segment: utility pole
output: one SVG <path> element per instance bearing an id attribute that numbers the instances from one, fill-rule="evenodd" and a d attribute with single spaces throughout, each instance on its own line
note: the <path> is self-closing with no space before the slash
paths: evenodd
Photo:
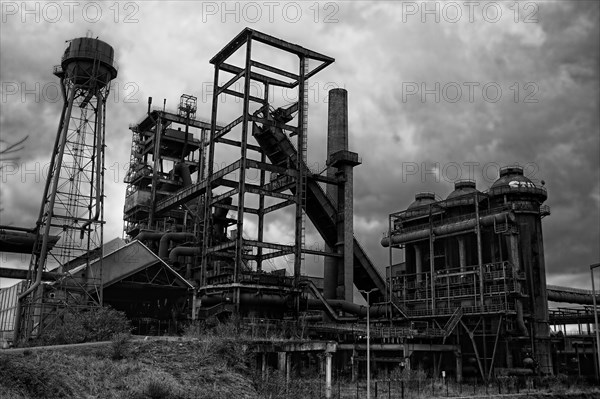
<path id="1" fill-rule="evenodd" d="M 368 291 L 364 290 L 360 290 L 361 293 L 365 293 L 367 297 L 366 299 L 367 301 L 367 399 L 371 399 L 370 392 L 370 335 L 370 293 L 378 291 L 378 288 L 374 288 Z"/>
<path id="2" fill-rule="evenodd" d="M 593 303 L 595 323 L 596 352 L 597 356 L 597 366 L 596 368 L 597 372 L 597 376 L 600 380 L 600 333 L 598 329 L 599 325 L 598 326 L 598 321 L 597 304 L 595 287 L 594 278 L 594 268 L 600 267 L 600 263 L 590 265 L 591 278 L 592 280 L 592 289 Z"/>

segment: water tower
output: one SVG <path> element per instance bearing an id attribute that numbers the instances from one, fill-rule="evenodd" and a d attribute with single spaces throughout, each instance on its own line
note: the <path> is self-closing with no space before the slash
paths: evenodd
<path id="1" fill-rule="evenodd" d="M 62 94 L 64 100 L 38 219 L 36 239 L 31 258 L 26 290 L 19 297 L 15 328 L 15 341 L 37 336 L 52 317 L 48 309 L 55 309 L 56 314 L 62 313 L 58 307 L 70 307 L 72 302 L 79 306 L 84 306 L 91 301 L 101 304 L 100 276 L 91 276 L 85 270 L 77 276 L 80 280 L 76 283 L 80 290 L 65 290 L 64 278 L 52 285 L 41 284 L 43 271 L 55 271 L 59 276 L 75 267 L 86 264 L 99 255 L 103 237 L 103 218 L 105 139 L 105 106 L 111 82 L 117 74 L 114 62 L 114 49 L 103 41 L 88 37 L 82 37 L 71 40 L 61 59 L 61 64 L 54 67 L 54 74 L 60 78 Z M 61 237 L 54 247 L 47 245 L 51 235 Z"/>

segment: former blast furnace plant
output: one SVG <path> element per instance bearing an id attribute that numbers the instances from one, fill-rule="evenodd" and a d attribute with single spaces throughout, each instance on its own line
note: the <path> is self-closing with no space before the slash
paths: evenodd
<path id="1" fill-rule="evenodd" d="M 326 170 L 317 171 L 307 167 L 307 138 L 324 136 L 325 132 L 308 130 L 308 82 L 335 61 L 330 57 L 251 29 L 245 29 L 209 60 L 214 68 L 212 113 L 204 119 L 197 116 L 196 96 L 182 94 L 175 112 L 148 102 L 147 112 L 129 128 L 132 137 L 130 167 L 125 178 L 124 237 L 107 241 L 103 235 L 104 211 L 105 126 L 110 125 L 105 109 L 111 81 L 117 74 L 111 45 L 87 36 L 71 40 L 53 74 L 60 78 L 64 102 L 36 228 L 0 227 L 0 251 L 32 255 L 29 270 L 1 268 L 1 277 L 22 279 L 18 284 L 0 291 L 0 333 L 6 347 L 34 339 L 61 320 L 63 314 L 105 304 L 128 314 L 137 335 L 176 335 L 189 321 L 234 317 L 250 329 L 281 328 L 298 332 L 285 344 L 260 345 L 259 367 L 283 368 L 289 373 L 320 360 L 330 379 L 332 369 L 356 379 L 368 371 L 383 373 L 398 368 L 423 369 L 431 376 L 445 375 L 459 381 L 467 377 L 487 381 L 497 375 L 537 375 L 572 374 L 596 376 L 597 371 L 592 291 L 546 285 L 542 221 L 550 214 L 545 187 L 530 180 L 520 166 L 505 166 L 491 187 L 476 187 L 475 181 L 461 180 L 445 199 L 428 192 L 417 193 L 412 204 L 400 204 L 387 215 L 389 231 L 381 241 L 381 250 L 390 254 L 388 265 L 374 265 L 353 234 L 353 169 L 362 163 L 348 139 L 348 93 L 343 88 L 329 91 Z M 293 243 L 269 241 L 268 224 L 285 216 L 292 221 Z M 322 278 L 304 274 L 306 255 L 322 257 Z M 326 245 L 323 250 L 308 249 L 305 240 L 307 227 L 314 228 Z M 288 69 L 265 62 L 265 54 L 289 60 Z M 271 95 L 274 87 L 285 91 L 298 101 L 291 103 Z M 294 267 L 272 271 L 282 257 Z M 367 302 L 355 303 L 353 293 L 356 286 Z M 221 122 L 222 115 L 234 116 Z"/>

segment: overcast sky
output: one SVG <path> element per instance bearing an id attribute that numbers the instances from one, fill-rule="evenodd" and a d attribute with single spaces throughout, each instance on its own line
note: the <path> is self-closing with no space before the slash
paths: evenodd
<path id="1" fill-rule="evenodd" d="M 246 26 L 336 58 L 336 62 L 312 79 L 309 110 L 309 161 L 323 166 L 325 157 L 327 89 L 341 86 L 349 91 L 350 147 L 362 157 L 363 164 L 355 169 L 355 233 L 376 265 L 387 265 L 387 251 L 379 245 L 390 212 L 406 209 L 418 191 L 433 191 L 443 199 L 451 192 L 456 178 L 474 178 L 480 190 L 488 189 L 497 176 L 498 166 L 519 163 L 534 182 L 545 181 L 553 214 L 543 220 L 548 284 L 590 288 L 589 265 L 600 260 L 599 3 L 591 1 L 505 2 L 279 2 L 45 2 L 29 3 L 2 1 L 0 76 L 2 84 L 0 131 L 2 140 L 16 140 L 29 134 L 26 148 L 21 152 L 20 169 L 4 168 L 1 183 L 1 223 L 33 228 L 43 192 L 43 165 L 48 164 L 61 110 L 57 78 L 51 74 L 70 39 L 87 35 L 87 31 L 114 46 L 120 70 L 107 105 L 106 216 L 105 240 L 122 235 L 125 186 L 123 182 L 132 138 L 127 126 L 142 118 L 150 95 L 158 106 L 166 98 L 168 108 L 175 109 L 182 92 L 198 96 L 198 116 L 210 118 L 210 86 L 214 68 L 207 61 Z M 268 236 L 292 237 L 286 216 L 268 225 Z M 27 258 L 2 254 L 1 266 L 27 267 Z M 323 242 L 314 234 L 308 234 L 307 244 L 319 247 Z M 321 260 L 309 259 L 308 270 L 317 274 Z"/>

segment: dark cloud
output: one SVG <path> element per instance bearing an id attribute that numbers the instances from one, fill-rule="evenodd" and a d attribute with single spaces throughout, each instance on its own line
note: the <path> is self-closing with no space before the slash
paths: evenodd
<path id="1" fill-rule="evenodd" d="M 553 214 L 544 220 L 548 282 L 588 287 L 587 265 L 598 261 L 600 236 L 599 91 L 599 6 L 597 2 L 535 2 L 537 23 L 514 22 L 511 12 L 505 5 L 502 21 L 490 24 L 478 14 L 472 24 L 464 17 L 456 25 L 443 20 L 422 22 L 420 14 L 403 20 L 402 6 L 394 2 L 341 2 L 317 15 L 307 2 L 297 23 L 282 14 L 283 4 L 275 10 L 271 21 L 266 8 L 256 24 L 240 11 L 238 23 L 233 15 L 207 14 L 200 4 L 170 1 L 168 8 L 152 2 L 140 2 L 135 23 L 123 23 L 124 9 L 117 24 L 108 9 L 99 23 L 89 23 L 77 17 L 73 23 L 25 23 L 10 17 L 2 25 L 0 71 L 3 91 L 8 83 L 31 85 L 57 82 L 51 71 L 64 50 L 65 40 L 84 35 L 88 29 L 115 47 L 120 69 L 107 110 L 107 167 L 112 174 L 107 190 L 105 238 L 120 235 L 124 190 L 123 177 L 129 157 L 130 134 L 127 127 L 145 113 L 147 96 L 153 96 L 155 106 L 162 106 L 162 98 L 168 98 L 167 107 L 174 108 L 181 92 L 199 96 L 199 115 L 209 116 L 211 103 L 205 90 L 212 85 L 213 69 L 208 60 L 246 25 L 334 57 L 337 61 L 311 81 L 315 96 L 310 105 L 309 162 L 324 166 L 327 105 L 325 99 L 328 87 L 345 87 L 349 92 L 351 149 L 359 152 L 364 164 L 355 169 L 355 227 L 357 236 L 380 269 L 388 263 L 387 251 L 378 244 L 387 226 L 387 213 L 405 208 L 419 191 L 434 191 L 443 198 L 453 189 L 448 164 L 460 164 L 464 173 L 472 170 L 481 190 L 491 186 L 496 166 L 516 162 L 531 166 L 534 180 L 545 179 Z M 0 133 L 3 139 L 31 135 L 20 159 L 27 164 L 48 162 L 60 112 L 61 101 L 33 100 L 31 94 L 21 101 L 21 92 L 1 102 Z M 1 197 L 6 211 L 0 215 L 3 223 L 32 226 L 38 213 L 43 183 L 21 173 L 3 180 Z M 406 83 L 429 89 L 455 82 L 463 90 L 461 99 L 454 103 L 428 95 L 423 103 L 420 94 L 406 97 Z M 290 215 L 285 213 L 270 226 L 273 237 L 289 235 Z M 485 101 L 480 87 L 491 82 L 503 89 L 499 102 Z M 408 168 L 417 165 L 419 172 L 430 171 L 438 164 L 438 174 L 407 174 Z M 469 102 L 467 82 L 477 83 L 474 100 Z M 224 108 L 218 120 L 227 120 L 234 113 Z M 308 229 L 310 241 L 319 242 L 315 231 Z M 523 102 L 531 93 L 538 103 Z M 464 162 L 479 163 L 471 170 Z M 273 56 L 273 63 L 287 62 Z M 326 15 L 332 23 L 322 23 Z M 515 87 L 520 89 L 515 102 Z"/>

